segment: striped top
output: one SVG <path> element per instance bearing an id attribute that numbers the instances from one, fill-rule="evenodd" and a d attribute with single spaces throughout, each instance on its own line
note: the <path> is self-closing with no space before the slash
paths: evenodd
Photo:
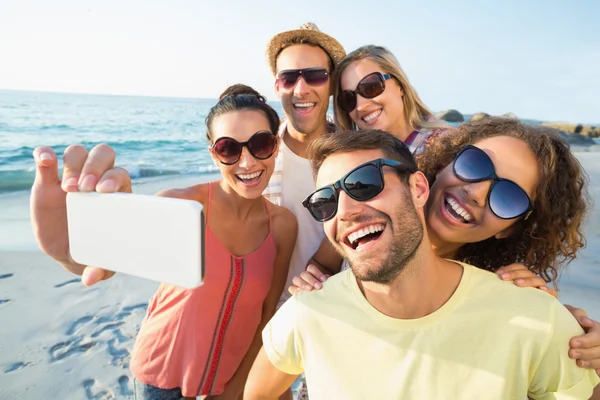
<path id="1" fill-rule="evenodd" d="M 413 131 L 409 136 L 404 142 L 407 146 L 413 155 L 417 155 L 421 153 L 425 148 L 429 140 L 443 133 L 448 129 L 444 128 L 439 128 L 433 130 Z"/>
<path id="2" fill-rule="evenodd" d="M 205 283 L 196 289 L 186 289 L 162 283 L 150 302 L 133 349 L 130 368 L 133 374 L 140 382 L 165 389 L 181 388 L 183 395 L 187 397 L 222 393 L 249 349 L 262 318 L 262 307 L 271 285 L 276 253 L 276 247 L 272 232 L 272 220 L 269 212 L 269 234 L 259 248 L 247 255 L 238 257 L 231 254 L 209 227 L 211 188 L 210 184 L 205 230 Z M 270 207 L 265 200 L 268 213 Z"/>
<path id="3" fill-rule="evenodd" d="M 275 163 L 274 171 L 265 190 L 264 189 L 263 195 L 274 204 L 282 206 L 283 202 L 282 198 L 283 194 L 283 185 L 282 174 L 284 162 L 284 152 L 280 150 L 276 158 Z M 287 128 L 287 120 L 283 120 L 280 125 L 278 133 L 280 140 L 283 140 L 283 136 Z M 327 125 L 328 133 L 332 133 L 336 131 L 336 126 L 328 120 Z M 300 218 L 297 214 L 296 217 Z"/>

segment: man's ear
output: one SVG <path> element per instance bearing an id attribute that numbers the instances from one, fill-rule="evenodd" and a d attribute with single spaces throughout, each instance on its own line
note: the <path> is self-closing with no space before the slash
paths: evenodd
<path id="1" fill-rule="evenodd" d="M 277 78 L 275 78 L 274 84 L 274 88 L 277 98 L 279 98 L 280 100 L 281 96 L 279 82 Z"/>
<path id="2" fill-rule="evenodd" d="M 418 171 L 411 175 L 409 180 L 411 192 L 415 206 L 419 208 L 424 207 L 427 202 L 429 195 L 429 183 L 427 179 L 423 173 Z"/>

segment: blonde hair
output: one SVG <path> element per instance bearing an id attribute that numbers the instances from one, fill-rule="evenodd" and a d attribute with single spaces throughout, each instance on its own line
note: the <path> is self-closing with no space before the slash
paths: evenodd
<path id="1" fill-rule="evenodd" d="M 341 90 L 341 77 L 345 69 L 353 62 L 366 59 L 377 63 L 384 73 L 390 74 L 400 86 L 404 94 L 403 98 L 404 111 L 405 117 L 411 129 L 416 130 L 430 130 L 447 127 L 445 123 L 437 120 L 433 114 L 425 105 L 409 82 L 408 78 L 394 55 L 384 47 L 372 45 L 367 45 L 359 48 L 350 53 L 339 63 L 334 72 L 332 88 L 335 120 L 338 130 L 344 131 L 357 129 L 356 125 L 348 113 L 341 109 L 337 100 L 337 97 Z"/>

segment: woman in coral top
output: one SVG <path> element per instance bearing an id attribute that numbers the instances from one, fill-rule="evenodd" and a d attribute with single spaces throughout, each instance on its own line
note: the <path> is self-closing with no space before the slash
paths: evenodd
<path id="1" fill-rule="evenodd" d="M 278 300 L 283 290 L 297 231 L 297 221 L 290 211 L 267 201 L 261 196 L 273 171 L 278 142 L 278 115 L 258 93 L 246 87 L 237 85 L 225 91 L 218 104 L 212 108 L 206 120 L 207 140 L 211 143 L 210 151 L 223 176 L 221 180 L 182 189 L 169 190 L 158 195 L 196 200 L 206 209 L 206 272 L 203 286 L 191 291 L 163 283 L 150 302 L 133 350 L 130 367 L 135 379 L 136 399 L 174 399 L 207 395 L 211 398 L 235 399 L 241 394 L 249 370 L 261 344 L 260 331 L 273 314 Z"/>
<path id="2" fill-rule="evenodd" d="M 276 135 L 279 125 L 278 115 L 255 90 L 243 85 L 234 85 L 226 90 L 205 119 L 210 152 L 223 177 L 219 180 L 181 189 L 172 189 L 161 192 L 159 196 L 196 200 L 202 204 L 205 212 L 205 279 L 202 287 L 187 289 L 162 283 L 150 302 L 132 353 L 130 367 L 134 377 L 134 390 L 136 399 L 166 400 L 200 396 L 210 399 L 236 399 L 241 396 L 246 379 L 254 359 L 262 344 L 260 331 L 272 316 L 284 288 L 297 233 L 297 221 L 290 211 L 266 201 L 262 194 L 272 174 L 279 143 Z M 34 218 L 38 242 L 68 270 L 82 275 L 82 281 L 88 285 L 110 277 L 113 273 L 93 267 L 78 265 L 69 257 L 67 232 L 53 232 L 57 215 L 51 214 L 48 206 L 45 214 L 38 210 Z M 109 146 L 100 146 L 79 159 L 79 166 L 66 166 L 72 170 L 86 171 L 85 165 L 104 165 L 93 191 L 131 191 L 130 178 L 126 170 L 114 168 L 114 152 Z M 65 156 L 65 161 L 77 158 Z M 105 183 L 110 178 L 110 187 Z"/>

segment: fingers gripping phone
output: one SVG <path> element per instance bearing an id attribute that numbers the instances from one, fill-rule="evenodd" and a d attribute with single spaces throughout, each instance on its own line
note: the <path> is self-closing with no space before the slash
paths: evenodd
<path id="1" fill-rule="evenodd" d="M 204 277 L 204 217 L 201 203 L 196 201 L 126 193 L 112 193 L 108 194 L 73 192 L 68 192 L 67 197 L 67 207 L 68 229 L 71 257 L 78 263 L 102 268 L 108 270 L 175 285 L 186 288 L 195 288 L 202 285 Z"/>

